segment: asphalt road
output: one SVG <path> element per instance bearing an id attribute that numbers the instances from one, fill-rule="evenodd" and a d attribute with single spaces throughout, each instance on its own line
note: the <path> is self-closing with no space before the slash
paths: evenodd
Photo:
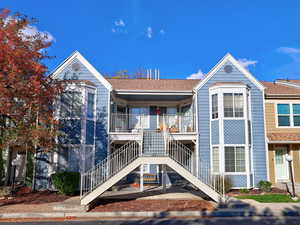
<path id="1" fill-rule="evenodd" d="M 42 221 L 34 222 L 0 222 L 1 225 L 33 225 L 139 225 L 137 224 L 146 225 L 205 225 L 259 225 L 286 225 L 284 224 L 293 225 L 300 225 L 300 217 L 272 218 L 261 218 L 255 217 L 257 218 L 228 218 L 206 219 L 156 219 L 134 220 L 124 220 L 90 221 L 66 221 L 62 222 L 58 221 L 52 222 L 40 222 Z"/>

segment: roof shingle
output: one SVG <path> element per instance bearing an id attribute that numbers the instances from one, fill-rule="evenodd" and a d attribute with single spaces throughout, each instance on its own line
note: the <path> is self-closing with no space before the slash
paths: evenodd
<path id="1" fill-rule="evenodd" d="M 300 97 L 300 88 L 289 86 L 282 84 L 280 84 L 272 82 L 261 82 L 265 87 L 265 94 L 268 95 L 299 95 Z"/>

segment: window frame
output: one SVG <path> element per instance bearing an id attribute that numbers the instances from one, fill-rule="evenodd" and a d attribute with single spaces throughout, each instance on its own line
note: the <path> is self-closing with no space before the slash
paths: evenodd
<path id="1" fill-rule="evenodd" d="M 94 120 L 95 116 L 95 113 L 96 109 L 95 111 L 96 99 L 96 94 L 94 92 L 88 91 L 87 92 L 87 99 L 86 104 L 87 102 L 87 107 L 86 116 L 87 120 Z M 93 100 L 91 105 L 92 107 L 92 112 L 91 114 L 92 116 L 89 115 L 89 106 L 90 106 L 89 102 L 90 104 L 89 99 L 89 95 L 93 95 Z"/>
<path id="2" fill-rule="evenodd" d="M 82 118 L 82 117 L 84 113 L 82 108 L 83 106 L 82 100 L 83 98 L 82 92 L 79 90 L 66 90 L 60 95 L 59 100 L 59 114 L 58 112 L 59 119 L 65 119 L 69 120 L 74 119 L 78 119 Z M 70 93 L 72 94 L 72 102 L 67 105 L 68 106 L 70 111 L 69 114 L 70 115 L 62 115 L 63 109 L 63 99 L 65 94 L 67 94 Z M 80 98 L 78 102 L 80 102 L 80 106 L 78 107 L 80 112 L 80 115 L 76 115 L 76 114 L 73 109 L 75 108 L 74 105 L 74 95 L 77 94 L 78 94 L 79 98 Z"/>
<path id="3" fill-rule="evenodd" d="M 224 173 L 228 175 L 243 175 L 247 174 L 247 150 L 245 145 L 235 145 L 227 144 L 229 145 L 224 145 L 223 152 L 224 150 Z M 235 154 L 234 161 L 234 167 L 235 167 L 234 171 L 226 171 L 226 149 L 227 147 L 231 147 L 234 148 L 234 156 Z M 244 150 L 244 171 L 237 171 L 237 163 L 236 165 L 237 159 L 237 151 L 236 153 L 237 148 L 243 148 Z"/>
<path id="4" fill-rule="evenodd" d="M 245 101 L 245 93 L 243 92 L 235 92 L 225 91 L 222 93 L 223 107 L 223 118 L 226 119 L 244 119 L 245 117 L 245 106 L 246 102 Z M 224 98 L 226 94 L 230 94 L 232 98 L 232 116 L 225 116 L 225 98 Z M 241 95 L 242 97 L 243 103 L 242 108 L 243 112 L 242 110 L 243 115 L 238 117 L 237 115 L 236 117 L 236 101 L 235 96 L 237 95 Z"/>
<path id="5" fill-rule="evenodd" d="M 213 174 L 220 174 L 221 172 L 221 162 L 220 164 L 221 160 L 220 156 L 221 151 L 219 150 L 221 150 L 219 145 L 212 145 L 211 150 L 211 170 Z M 218 149 L 217 158 L 218 167 L 218 171 L 215 171 L 214 167 L 215 165 L 214 151 L 216 150 L 213 150 L 217 148 Z"/>
<path id="6" fill-rule="evenodd" d="M 296 126 L 295 127 L 294 120 L 294 116 L 300 116 L 300 114 L 294 114 L 293 105 L 300 105 L 300 102 L 294 102 L 290 103 L 284 102 L 276 102 L 278 103 L 274 104 L 275 108 L 275 111 L 276 115 L 275 116 L 276 128 L 300 128 L 300 125 Z M 279 123 L 279 116 L 284 116 L 289 117 L 289 122 L 290 122 L 289 126 L 280 126 Z M 278 109 L 278 105 L 288 105 L 289 107 L 289 114 L 279 114 Z"/>
<path id="7" fill-rule="evenodd" d="M 210 95 L 211 101 L 211 120 L 217 120 L 219 117 L 219 95 L 218 93 L 214 93 Z M 216 96 L 216 105 L 214 105 L 214 101 L 213 101 L 214 96 Z M 216 117 L 214 117 L 214 114 L 216 114 Z M 214 111 L 215 110 L 217 111 Z"/>

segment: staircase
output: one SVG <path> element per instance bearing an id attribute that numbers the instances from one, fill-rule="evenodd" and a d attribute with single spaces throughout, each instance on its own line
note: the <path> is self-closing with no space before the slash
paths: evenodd
<path id="1" fill-rule="evenodd" d="M 222 175 L 215 176 L 211 174 L 211 170 L 209 164 L 206 162 L 200 162 L 198 166 L 200 173 L 197 174 L 195 156 L 194 152 L 192 151 L 179 141 L 173 139 L 171 135 L 166 132 L 158 133 L 155 131 L 144 131 L 143 136 L 143 143 L 141 144 L 134 141 L 129 142 L 116 151 L 98 164 L 91 170 L 81 174 L 81 205 L 88 205 L 121 179 L 138 167 L 144 164 L 163 164 L 168 166 L 206 194 L 216 201 L 222 200 L 224 195 L 224 180 Z"/>
<path id="2" fill-rule="evenodd" d="M 148 131 L 144 131 L 143 138 L 143 155 L 156 156 L 160 156 L 165 154 L 165 142 L 163 134 L 160 132 L 150 130 Z"/>

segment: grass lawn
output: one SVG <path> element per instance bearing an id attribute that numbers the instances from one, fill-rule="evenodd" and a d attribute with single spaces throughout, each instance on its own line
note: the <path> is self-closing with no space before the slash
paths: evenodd
<path id="1" fill-rule="evenodd" d="M 282 203 L 287 202 L 285 203 L 292 202 L 300 203 L 300 200 L 295 201 L 291 199 L 289 195 L 281 194 L 267 194 L 263 195 L 246 195 L 236 196 L 236 198 L 241 199 L 250 199 L 263 203 Z"/>

